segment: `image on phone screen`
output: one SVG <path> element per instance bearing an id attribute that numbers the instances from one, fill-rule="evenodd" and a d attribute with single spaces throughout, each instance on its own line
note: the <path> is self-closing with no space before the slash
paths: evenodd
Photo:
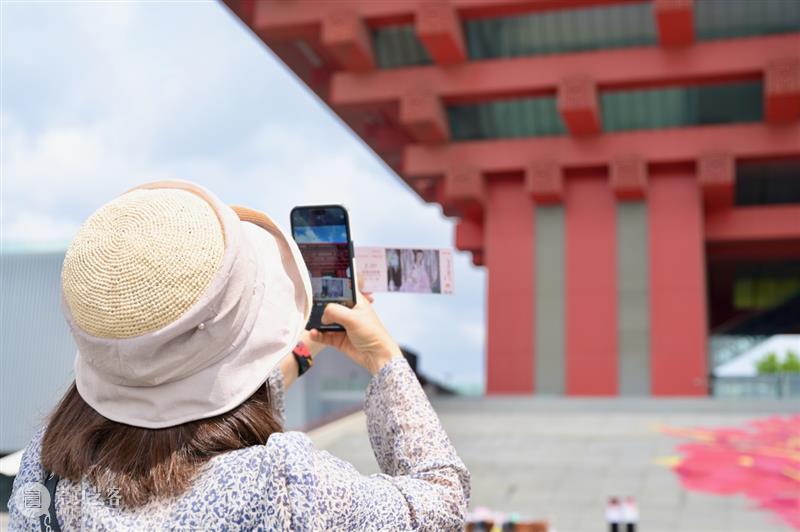
<path id="1" fill-rule="evenodd" d="M 355 303 L 354 292 L 352 250 L 347 212 L 342 206 L 316 206 L 314 207 L 297 207 L 292 210 L 291 217 L 292 234 L 302 254 L 310 275 L 314 302 L 310 324 L 315 327 L 319 326 L 318 320 L 325 305 L 330 302 L 338 303 L 352 308 Z"/>

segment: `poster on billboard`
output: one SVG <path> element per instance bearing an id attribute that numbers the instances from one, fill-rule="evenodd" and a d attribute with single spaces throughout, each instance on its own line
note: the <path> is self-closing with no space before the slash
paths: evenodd
<path id="1" fill-rule="evenodd" d="M 431 294 L 454 294 L 453 251 L 449 249 L 377 247 L 356 247 L 355 254 L 357 276 L 363 283 L 363 290 L 367 292 L 397 292 Z"/>

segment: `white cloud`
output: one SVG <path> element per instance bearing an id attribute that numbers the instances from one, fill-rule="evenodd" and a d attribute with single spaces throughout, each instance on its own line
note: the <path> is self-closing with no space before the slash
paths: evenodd
<path id="1" fill-rule="evenodd" d="M 15 218 L 13 222 L 3 227 L 3 236 L 10 241 L 50 243 L 59 243 L 64 244 L 73 238 L 79 228 L 79 224 L 71 220 L 54 217 L 44 212 L 32 212 L 25 211 Z"/>
<path id="2" fill-rule="evenodd" d="M 142 182 L 163 179 L 189 179 L 208 187 L 226 201 L 263 209 L 288 227 L 289 210 L 297 204 L 341 203 L 349 207 L 356 245 L 452 247 L 452 223 L 443 218 L 439 206 L 424 204 L 355 137 L 218 3 L 66 4 L 11 4 L 3 7 L 3 81 L 2 236 L 5 241 L 40 241 L 70 238 L 91 212 L 114 196 Z M 467 255 L 459 254 L 456 261 L 456 296 L 380 295 L 377 307 L 397 339 L 422 353 L 422 367 L 438 376 L 482 374 L 483 272 L 470 267 Z"/>

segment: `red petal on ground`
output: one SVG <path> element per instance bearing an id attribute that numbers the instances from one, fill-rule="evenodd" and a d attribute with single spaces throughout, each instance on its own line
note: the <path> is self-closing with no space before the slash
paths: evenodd
<path id="1" fill-rule="evenodd" d="M 665 427 L 663 432 L 680 437 L 696 437 L 697 441 L 680 445 L 677 449 L 684 457 L 680 465 L 673 469 L 686 489 L 725 495 L 741 493 L 758 503 L 759 507 L 772 511 L 793 527 L 800 529 L 800 415 L 784 418 L 776 416 L 754 421 L 744 428 L 739 427 L 686 429 Z"/>

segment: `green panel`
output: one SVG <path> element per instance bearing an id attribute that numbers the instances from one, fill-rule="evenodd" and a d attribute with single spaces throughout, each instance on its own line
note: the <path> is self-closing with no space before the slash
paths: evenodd
<path id="1" fill-rule="evenodd" d="M 708 40 L 800 31 L 800 0 L 694 0 L 695 31 L 697 40 Z"/>
<path id="2" fill-rule="evenodd" d="M 548 136 L 565 134 L 565 129 L 556 106 L 556 101 L 554 97 L 531 98 L 473 104 L 448 106 L 447 110 L 453 140 L 473 140 L 495 138 L 511 138 L 533 136 Z"/>
<path id="3" fill-rule="evenodd" d="M 475 59 L 561 53 L 595 49 L 639 46 L 655 44 L 657 40 L 650 3 L 639 3 L 565 10 L 519 16 L 473 20 L 463 23 L 470 58 Z"/>
<path id="4" fill-rule="evenodd" d="M 691 126 L 696 125 L 754 122 L 763 120 L 763 87 L 761 81 L 732 84 L 655 89 L 611 91 L 601 93 L 600 100 L 603 127 L 606 132 Z M 453 140 L 465 140 L 552 136 L 566 134 L 554 97 L 529 98 L 447 106 L 447 111 Z"/>
<path id="5" fill-rule="evenodd" d="M 601 93 L 600 100 L 603 128 L 607 132 L 630 130 L 664 128 L 685 126 L 759 121 L 763 119 L 763 86 L 760 81 L 731 84 L 656 89 L 609 91 Z"/>
<path id="6" fill-rule="evenodd" d="M 394 68 L 407 66 L 431 64 L 432 60 L 423 45 L 418 39 L 413 25 L 399 25 L 386 27 L 374 30 L 372 33 L 373 47 L 378 68 Z"/>
<path id="7" fill-rule="evenodd" d="M 517 16 L 478 19 L 464 22 L 463 27 L 469 56 L 472 60 L 506 57 L 564 53 L 601 49 L 657 45 L 657 33 L 653 19 L 651 2 L 571 9 Z M 698 40 L 709 40 L 800 31 L 800 0 L 696 0 L 694 5 L 695 31 Z M 413 23 L 379 28 L 372 31 L 373 44 L 377 62 L 380 68 L 391 68 L 431 64 L 432 60 L 416 35 Z"/>

